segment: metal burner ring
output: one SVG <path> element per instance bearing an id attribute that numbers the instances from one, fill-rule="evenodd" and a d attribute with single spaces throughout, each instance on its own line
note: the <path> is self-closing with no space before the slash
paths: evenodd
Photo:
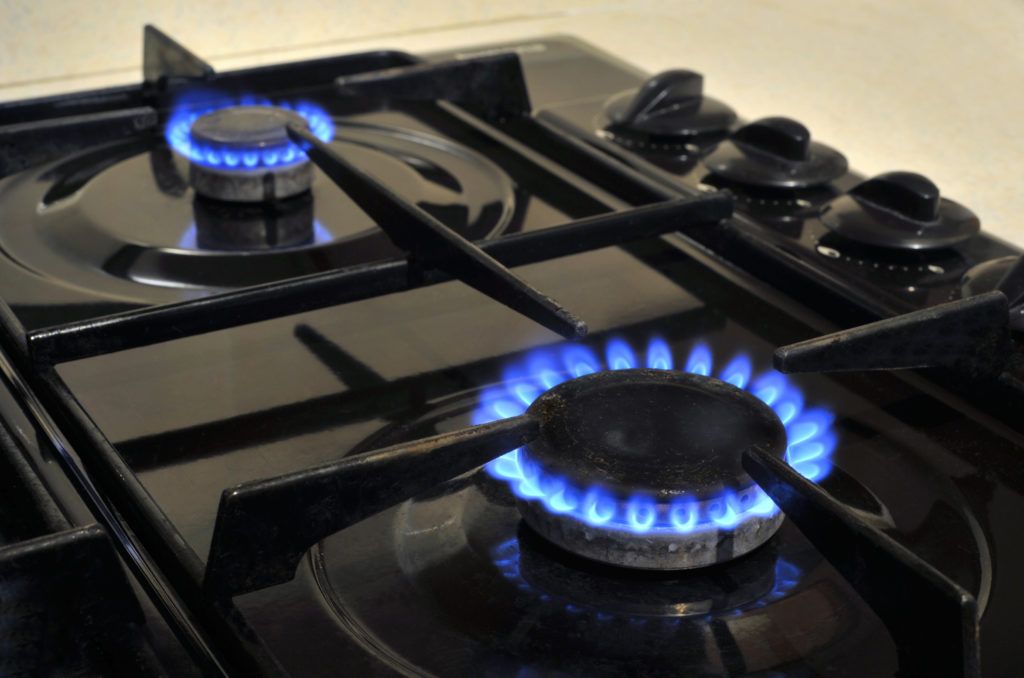
<path id="1" fill-rule="evenodd" d="M 275 106 L 233 106 L 215 110 L 199 117 L 191 126 L 189 134 L 193 147 L 198 148 L 200 157 L 208 156 L 209 162 L 198 162 L 194 159 L 190 166 L 190 184 L 199 195 L 231 202 L 260 202 L 278 200 L 294 196 L 309 190 L 312 184 L 313 172 L 311 163 L 288 138 L 285 128 L 288 123 L 305 125 L 306 121 L 299 113 Z"/>

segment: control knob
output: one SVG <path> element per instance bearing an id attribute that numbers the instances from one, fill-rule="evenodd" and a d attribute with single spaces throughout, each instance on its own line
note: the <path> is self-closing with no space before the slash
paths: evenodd
<path id="1" fill-rule="evenodd" d="M 607 103 L 604 111 L 609 121 L 607 129 L 620 144 L 652 152 L 685 152 L 687 143 L 700 143 L 706 140 L 716 140 L 724 136 L 736 119 L 736 113 L 723 103 L 703 95 L 703 76 L 693 71 L 677 69 L 659 73 L 648 80 L 637 90 L 631 90 L 618 94 Z"/>
<path id="2" fill-rule="evenodd" d="M 812 140 L 808 129 L 797 121 L 783 117 L 768 117 L 743 126 L 704 159 L 704 165 L 714 174 L 730 182 L 756 187 L 798 189 L 827 183 L 845 174 L 848 165 L 845 157 L 833 148 Z"/>
<path id="3" fill-rule="evenodd" d="M 900 171 L 883 174 L 858 184 L 846 194 L 826 204 L 820 219 L 826 227 L 847 238 L 868 245 L 904 249 L 932 249 L 952 246 L 970 238 L 980 231 L 980 222 L 976 215 L 964 206 L 941 196 L 935 184 L 922 175 Z"/>

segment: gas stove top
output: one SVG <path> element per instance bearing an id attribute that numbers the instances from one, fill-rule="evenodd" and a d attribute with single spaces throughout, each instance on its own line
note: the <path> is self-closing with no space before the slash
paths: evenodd
<path id="1" fill-rule="evenodd" d="M 714 78 L 681 69 L 650 76 L 591 46 L 564 37 L 422 56 L 377 52 L 219 74 L 169 37 L 148 26 L 144 84 L 0 105 L 0 345 L 4 382 L 0 450 L 7 472 L 0 579 L 15 601 L 0 617 L 18 640 L 0 648 L 4 669 L 94 675 L 778 676 L 1011 675 L 1017 671 L 1024 553 L 1012 519 L 1024 507 L 1021 330 L 1024 270 L 1017 250 L 987 235 L 967 196 L 946 196 L 927 178 L 906 170 L 867 178 L 850 171 L 839 140 L 817 140 L 803 123 L 782 117 L 748 121 L 714 96 Z"/>

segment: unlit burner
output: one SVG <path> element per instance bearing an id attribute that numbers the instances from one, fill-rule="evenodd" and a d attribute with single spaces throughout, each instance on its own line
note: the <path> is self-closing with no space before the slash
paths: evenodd
<path id="1" fill-rule="evenodd" d="M 189 130 L 191 153 L 190 181 L 195 191 L 203 196 L 231 202 L 259 202 L 277 200 L 297 195 L 310 189 L 313 176 L 311 163 L 305 155 L 287 136 L 286 124 L 307 125 L 307 119 L 298 112 L 275 106 L 259 105 L 239 106 L 221 108 L 200 116 L 192 124 Z"/>
<path id="2" fill-rule="evenodd" d="M 689 569 L 726 561 L 748 552 L 767 541 L 780 526 L 784 516 L 741 467 L 742 452 L 758 446 L 782 459 L 786 450 L 787 431 L 773 409 L 752 394 L 716 378 L 677 371 L 639 368 L 594 373 L 566 381 L 543 393 L 528 408 L 542 423 L 539 438 L 517 451 L 523 474 L 548 501 L 542 503 L 521 497 L 516 502 L 526 522 L 545 538 L 578 555 L 615 565 L 647 569 Z"/>

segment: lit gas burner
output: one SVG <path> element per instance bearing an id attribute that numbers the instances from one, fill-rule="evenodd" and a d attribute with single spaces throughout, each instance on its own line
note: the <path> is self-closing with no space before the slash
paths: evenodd
<path id="1" fill-rule="evenodd" d="M 333 123 L 326 112 L 310 104 L 297 104 L 242 101 L 195 108 L 181 106 L 172 116 L 166 128 L 166 136 L 172 147 L 190 160 L 190 183 L 198 195 L 230 202 L 262 202 L 284 199 L 308 191 L 312 183 L 313 171 L 308 158 L 287 136 L 286 125 L 292 123 L 308 125 L 317 137 L 328 142 L 334 135 Z"/>
<path id="2" fill-rule="evenodd" d="M 539 534 L 571 552 L 605 563 L 643 569 L 688 569 L 730 560 L 759 547 L 775 533 L 784 518 L 776 506 L 742 469 L 741 458 L 743 451 L 757 445 L 791 464 L 806 477 L 816 481 L 828 474 L 835 437 L 830 430 L 832 414 L 822 409 L 804 410 L 802 393 L 774 370 L 752 381 L 750 360 L 739 355 L 714 379 L 710 351 L 702 345 L 692 351 L 684 371 L 674 371 L 672 355 L 662 340 L 649 343 L 645 368 L 627 344 L 616 339 L 608 344 L 605 364 L 583 346 L 567 346 L 560 354 L 538 353 L 508 371 L 504 384 L 486 394 L 473 419 L 477 423 L 517 415 L 527 410 L 542 422 L 540 438 L 490 463 L 489 473 L 510 483 L 524 520 Z"/>

